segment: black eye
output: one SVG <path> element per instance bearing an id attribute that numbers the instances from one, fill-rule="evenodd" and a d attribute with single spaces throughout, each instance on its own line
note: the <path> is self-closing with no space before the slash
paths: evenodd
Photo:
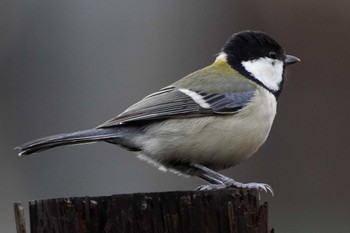
<path id="1" fill-rule="evenodd" d="M 277 56 L 276 52 L 270 52 L 268 56 L 268 57 L 272 59 L 276 59 L 277 57 Z"/>

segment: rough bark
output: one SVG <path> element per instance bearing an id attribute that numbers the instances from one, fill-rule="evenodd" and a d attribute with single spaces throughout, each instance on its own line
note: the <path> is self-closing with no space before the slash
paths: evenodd
<path id="1" fill-rule="evenodd" d="M 14 203 L 14 207 L 15 221 L 16 225 L 17 233 L 26 233 L 25 219 L 24 214 L 24 209 L 21 203 Z"/>
<path id="2" fill-rule="evenodd" d="M 56 232 L 63 233 L 93 233 L 97 232 L 116 233 L 220 233 L 268 233 L 267 208 L 267 203 L 259 205 L 257 192 L 252 190 L 226 189 L 213 191 L 185 191 L 154 193 L 145 193 L 127 194 L 99 197 L 77 197 L 30 201 L 30 227 L 32 233 Z"/>

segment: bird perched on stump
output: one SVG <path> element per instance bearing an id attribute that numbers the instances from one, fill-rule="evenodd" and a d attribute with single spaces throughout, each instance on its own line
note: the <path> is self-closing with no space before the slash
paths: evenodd
<path id="1" fill-rule="evenodd" d="M 213 64 L 192 73 L 155 93 L 149 95 L 133 105 L 117 116 L 94 128 L 76 132 L 55 135 L 35 140 L 18 147 L 20 155 L 27 155 L 59 146 L 88 143 L 103 141 L 114 144 L 135 152 L 143 159 L 161 168 L 166 169 L 186 175 L 200 177 L 210 184 L 200 186 L 199 190 L 206 190 L 230 187 L 247 188 L 269 191 L 274 194 L 270 185 L 262 183 L 241 183 L 216 172 L 236 165 L 246 160 L 255 153 L 268 137 L 276 112 L 277 100 L 283 88 L 285 66 L 300 61 L 297 57 L 285 54 L 284 50 L 274 39 L 262 32 L 256 31 L 243 31 L 232 35 L 216 58 Z"/>

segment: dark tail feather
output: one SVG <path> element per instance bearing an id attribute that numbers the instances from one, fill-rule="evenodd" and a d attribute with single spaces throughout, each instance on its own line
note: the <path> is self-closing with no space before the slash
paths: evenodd
<path id="1" fill-rule="evenodd" d="M 24 155 L 28 155 L 37 152 L 43 151 L 52 148 L 60 146 L 69 145 L 89 143 L 93 143 L 99 141 L 116 138 L 120 136 L 119 130 L 116 128 L 102 128 L 98 129 L 94 129 L 84 130 L 71 133 L 67 133 L 54 135 L 38 139 L 27 143 L 21 146 L 15 148 L 20 150 L 19 156 Z"/>

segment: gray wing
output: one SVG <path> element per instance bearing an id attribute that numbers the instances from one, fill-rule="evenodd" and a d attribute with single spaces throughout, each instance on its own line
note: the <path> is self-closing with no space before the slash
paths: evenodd
<path id="1" fill-rule="evenodd" d="M 209 116 L 221 114 L 233 114 L 248 104 L 254 95 L 255 90 L 248 90 L 235 93 L 223 92 L 225 93 L 212 93 L 208 94 L 203 92 L 197 92 L 186 89 L 179 89 L 170 86 L 162 89 L 160 91 L 150 95 L 133 105 L 116 117 L 102 124 L 98 128 L 110 127 L 131 122 L 155 120 L 158 120 L 170 118 L 181 118 L 192 117 Z"/>

